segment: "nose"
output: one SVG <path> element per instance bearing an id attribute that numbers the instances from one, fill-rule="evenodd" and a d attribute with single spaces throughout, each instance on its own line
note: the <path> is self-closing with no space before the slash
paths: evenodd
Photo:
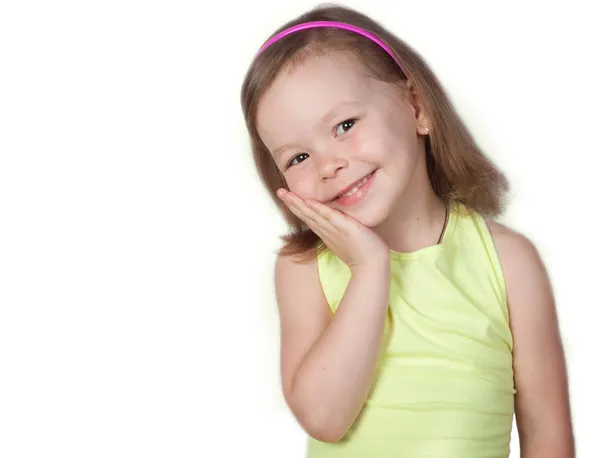
<path id="1" fill-rule="evenodd" d="M 348 167 L 348 161 L 344 154 L 336 152 L 331 152 L 329 153 L 322 153 L 318 155 L 317 164 L 319 175 L 321 180 L 325 181 L 336 176 L 339 171 Z"/>

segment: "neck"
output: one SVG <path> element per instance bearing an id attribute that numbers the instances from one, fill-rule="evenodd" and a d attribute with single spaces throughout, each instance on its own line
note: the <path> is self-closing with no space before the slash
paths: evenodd
<path id="1" fill-rule="evenodd" d="M 446 203 L 436 195 L 431 186 L 425 167 L 421 167 L 415 174 L 406 189 L 401 200 L 392 211 L 389 217 L 381 224 L 373 228 L 386 242 L 391 249 L 395 251 L 409 253 L 438 243 L 446 222 Z"/>

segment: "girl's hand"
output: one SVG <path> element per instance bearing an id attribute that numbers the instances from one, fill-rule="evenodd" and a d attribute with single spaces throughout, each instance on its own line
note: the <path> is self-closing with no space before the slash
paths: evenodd
<path id="1" fill-rule="evenodd" d="M 290 191 L 279 189 L 277 194 L 292 212 L 306 223 L 309 227 L 326 245 L 338 257 L 352 270 L 368 266 L 376 266 L 389 263 L 389 248 L 383 240 L 372 230 L 355 219 L 313 199 L 302 199 Z"/>

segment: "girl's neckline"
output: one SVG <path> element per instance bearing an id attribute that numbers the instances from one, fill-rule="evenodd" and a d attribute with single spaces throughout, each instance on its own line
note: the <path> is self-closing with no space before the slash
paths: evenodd
<path id="1" fill-rule="evenodd" d="M 456 203 L 450 202 L 448 205 L 448 212 L 440 242 L 434 245 L 429 246 L 410 252 L 401 252 L 390 249 L 390 255 L 391 259 L 402 260 L 413 259 L 431 255 L 443 251 L 448 239 L 453 231 L 456 224 L 457 212 Z"/>

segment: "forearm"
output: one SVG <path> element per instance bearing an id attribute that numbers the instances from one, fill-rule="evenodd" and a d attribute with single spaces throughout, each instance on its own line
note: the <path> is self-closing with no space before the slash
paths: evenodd
<path id="1" fill-rule="evenodd" d="M 520 454 L 521 458 L 575 458 L 575 453 L 574 440 L 572 434 L 561 433 L 553 434 L 548 432 L 544 434 L 540 433 L 536 435 L 525 435 L 525 437 L 520 437 Z"/>
<path id="2" fill-rule="evenodd" d="M 521 458 L 575 458 L 574 448 L 565 444 L 555 444 L 555 441 L 540 442 L 539 444 L 533 443 L 526 447 L 521 449 Z"/>
<path id="3" fill-rule="evenodd" d="M 355 420 L 362 407 L 370 389 L 376 369 L 384 328 L 389 296 L 389 262 L 379 266 L 354 272 L 334 317 L 327 329 L 305 358 L 296 375 L 292 391 L 292 400 L 301 416 L 305 419 L 305 426 L 313 436 L 318 436 L 321 440 L 333 441 L 342 437 Z"/>

